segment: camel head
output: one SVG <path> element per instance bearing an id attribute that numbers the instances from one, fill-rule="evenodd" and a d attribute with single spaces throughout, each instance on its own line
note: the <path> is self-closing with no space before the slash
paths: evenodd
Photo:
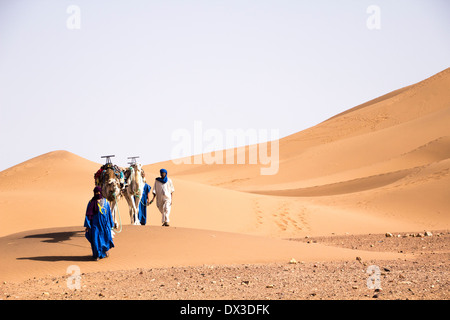
<path id="1" fill-rule="evenodd" d="M 113 178 L 106 180 L 103 184 L 102 189 L 103 197 L 104 197 L 110 201 L 112 201 L 120 197 L 121 190 L 118 183 L 117 179 Z"/>
<path id="2" fill-rule="evenodd" d="M 114 193 L 117 196 L 119 196 L 120 192 L 120 189 L 118 181 L 115 177 L 114 179 L 110 179 L 108 182 L 109 188 L 111 191 L 110 191 L 114 197 Z"/>
<path id="3" fill-rule="evenodd" d="M 129 190 L 130 194 L 136 194 L 142 190 L 145 179 L 144 177 L 145 175 L 143 171 L 142 166 L 140 163 L 135 163 L 131 165 L 130 166 L 126 173 L 126 176 L 128 176 Z"/>
<path id="4" fill-rule="evenodd" d="M 142 165 L 139 163 L 134 163 L 136 164 L 132 164 L 131 166 L 134 170 L 135 172 L 139 172 L 139 174 L 142 170 Z"/>
<path id="5" fill-rule="evenodd" d="M 137 176 L 140 176 L 142 172 L 142 165 L 140 163 L 136 163 L 134 166 L 135 172 Z"/>

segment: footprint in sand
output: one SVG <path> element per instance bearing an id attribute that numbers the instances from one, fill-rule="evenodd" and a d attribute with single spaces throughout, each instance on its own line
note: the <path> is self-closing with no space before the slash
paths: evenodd
<path id="1" fill-rule="evenodd" d="M 258 201 L 256 200 L 255 199 L 254 211 L 256 214 L 257 223 L 260 225 L 264 224 L 263 223 L 263 217 L 261 209 Z"/>
<path id="2" fill-rule="evenodd" d="M 277 225 L 282 231 L 286 231 L 290 227 L 297 231 L 301 231 L 306 228 L 306 229 L 310 229 L 305 219 L 305 208 L 302 207 L 299 211 L 290 207 L 289 203 L 283 202 L 277 211 L 278 212 L 272 215 L 275 219 Z"/>

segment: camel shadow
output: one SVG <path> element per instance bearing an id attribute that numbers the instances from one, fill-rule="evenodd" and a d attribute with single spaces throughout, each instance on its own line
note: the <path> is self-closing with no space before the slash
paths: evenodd
<path id="1" fill-rule="evenodd" d="M 67 241 L 74 237 L 84 237 L 84 231 L 70 231 L 66 232 L 57 232 L 51 233 L 37 234 L 25 236 L 24 238 L 42 238 L 47 240 L 42 240 L 42 242 L 51 243 L 59 243 L 65 241 Z"/>

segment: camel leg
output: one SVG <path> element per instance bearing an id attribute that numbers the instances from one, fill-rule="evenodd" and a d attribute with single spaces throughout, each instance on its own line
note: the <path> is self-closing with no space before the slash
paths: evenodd
<path id="1" fill-rule="evenodd" d="M 135 208 L 134 202 L 131 196 L 127 193 L 125 193 L 125 197 L 128 204 L 130 217 L 131 223 L 131 224 L 135 224 L 134 214 Z"/>
<path id="2" fill-rule="evenodd" d="M 118 229 L 117 214 L 117 205 L 116 201 L 112 201 L 111 203 L 110 201 L 111 207 L 111 211 L 113 219 L 114 224 L 114 228 L 117 229 Z"/>
<path id="3" fill-rule="evenodd" d="M 137 210 L 135 200 L 135 196 L 131 196 L 132 200 L 131 200 L 133 204 L 132 211 L 132 216 L 133 224 L 135 225 L 139 224 L 137 213 Z"/>
<path id="4" fill-rule="evenodd" d="M 133 219 L 133 223 L 134 225 L 138 225 L 139 223 L 138 219 L 137 218 L 137 213 L 136 215 L 137 210 L 135 204 L 133 203 L 132 213 Z"/>
<path id="5" fill-rule="evenodd" d="M 133 196 L 131 196 L 132 206 L 132 211 L 131 213 L 132 217 L 132 221 L 135 226 L 136 222 L 136 212 L 135 197 Z"/>
<path id="6" fill-rule="evenodd" d="M 136 203 L 135 207 L 136 205 L 136 219 L 138 222 L 138 224 L 140 224 L 139 215 L 140 202 L 142 197 L 142 194 L 138 194 L 140 195 L 134 197 Z"/>
<path id="7" fill-rule="evenodd" d="M 110 202 L 111 214 L 113 219 L 114 225 L 114 229 L 116 226 L 116 218 L 115 207 L 115 203 L 111 201 L 108 202 Z"/>
<path id="8" fill-rule="evenodd" d="M 140 197 L 138 197 L 134 196 L 135 206 L 135 220 L 137 225 L 140 225 L 139 214 L 139 205 Z"/>

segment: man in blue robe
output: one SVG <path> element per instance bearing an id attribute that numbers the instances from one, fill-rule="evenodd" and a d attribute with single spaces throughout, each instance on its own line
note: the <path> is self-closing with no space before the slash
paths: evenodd
<path id="1" fill-rule="evenodd" d="M 115 247 L 112 238 L 113 219 L 109 202 L 102 196 L 101 187 L 97 186 L 94 190 L 94 196 L 88 203 L 84 225 L 86 233 L 85 236 L 90 243 L 92 248 L 93 258 L 98 261 L 98 260 L 109 256 L 109 249 Z"/>
<path id="2" fill-rule="evenodd" d="M 145 225 L 147 220 L 147 212 L 146 210 L 148 205 L 149 195 L 151 188 L 146 182 L 143 189 L 142 197 L 141 200 L 139 204 L 139 213 L 138 217 L 141 225 Z"/>

